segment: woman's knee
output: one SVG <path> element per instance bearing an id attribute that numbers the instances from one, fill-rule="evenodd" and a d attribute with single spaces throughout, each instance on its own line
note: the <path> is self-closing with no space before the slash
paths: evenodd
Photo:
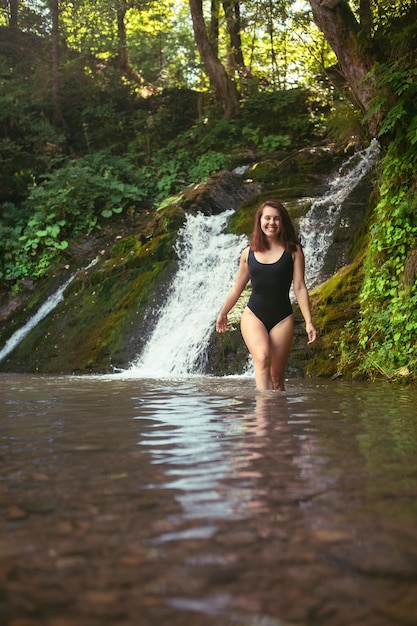
<path id="1" fill-rule="evenodd" d="M 251 354 L 254 362 L 255 367 L 262 369 L 269 369 L 271 365 L 271 360 L 270 355 L 268 352 L 264 351 L 258 351 Z"/>

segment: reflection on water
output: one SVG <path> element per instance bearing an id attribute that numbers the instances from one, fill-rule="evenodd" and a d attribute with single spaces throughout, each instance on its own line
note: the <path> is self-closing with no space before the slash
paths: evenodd
<path id="1" fill-rule="evenodd" d="M 417 572 L 417 443 L 416 390 L 376 384 L 323 381 L 289 381 L 286 392 L 257 393 L 248 379 L 195 377 L 165 380 L 106 377 L 79 378 L 2 375 L 0 406 L 0 624 L 7 626 L 101 626 L 105 624 L 191 626 L 262 625 L 394 626 L 415 623 Z"/>

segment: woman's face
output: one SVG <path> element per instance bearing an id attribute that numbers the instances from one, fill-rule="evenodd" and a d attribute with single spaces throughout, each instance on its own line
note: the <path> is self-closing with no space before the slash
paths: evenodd
<path id="1" fill-rule="evenodd" d="M 274 239 L 278 237 L 280 232 L 281 226 L 281 218 L 278 209 L 271 207 L 267 206 L 263 209 L 260 221 L 260 226 L 263 233 L 270 239 Z"/>

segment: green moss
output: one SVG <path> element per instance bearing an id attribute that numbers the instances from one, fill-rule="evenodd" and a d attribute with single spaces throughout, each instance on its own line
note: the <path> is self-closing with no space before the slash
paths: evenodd
<path id="1" fill-rule="evenodd" d="M 60 372 L 65 373 L 75 372 L 79 373 L 112 371 L 116 355 L 117 366 L 124 365 L 135 356 L 138 347 L 131 342 L 126 349 L 126 336 L 132 333 L 141 336 L 145 311 L 149 305 L 154 291 L 162 281 L 169 263 L 167 261 L 142 264 L 138 256 L 135 268 L 127 268 L 122 259 L 112 259 L 89 271 L 83 272 L 70 284 L 71 294 L 46 318 L 37 326 L 4 363 L 8 367 L 12 362 L 14 371 Z"/>
<path id="2" fill-rule="evenodd" d="M 126 336 L 130 331 L 141 336 L 144 313 L 151 297 L 152 287 L 156 286 L 163 271 L 167 267 L 165 263 L 155 264 L 152 271 L 130 270 L 118 275 L 113 275 L 102 281 L 98 290 L 88 289 L 82 296 L 77 313 L 76 325 L 80 324 L 82 331 L 78 333 L 79 340 L 75 347 L 71 347 L 71 338 L 68 343 L 69 358 L 78 370 L 87 370 L 102 371 L 110 368 L 114 365 L 126 365 L 126 361 L 134 357 L 136 353 L 135 344 L 125 359 L 123 355 Z M 66 315 L 68 329 L 69 311 Z"/>
<path id="3" fill-rule="evenodd" d="M 206 367 L 206 374 L 225 375 L 242 374 L 246 368 L 249 354 L 239 330 L 230 330 L 221 334 L 214 332 L 211 337 L 210 344 L 208 361 Z"/>
<path id="4" fill-rule="evenodd" d="M 353 330 L 359 317 L 359 295 L 363 277 L 363 257 L 358 257 L 354 263 L 341 269 L 328 280 L 313 291 L 310 296 L 314 321 L 319 337 L 312 349 L 311 357 L 308 361 L 306 368 L 306 374 L 310 376 L 323 376 L 328 377 L 342 374 L 350 376 L 351 372 L 343 364 L 342 359 L 344 351 L 352 349 L 357 341 L 357 335 Z"/>
<path id="5" fill-rule="evenodd" d="M 115 244 L 113 246 L 111 250 L 111 257 L 121 257 L 129 252 L 130 254 L 139 252 L 141 247 L 140 243 L 135 235 L 129 235 L 129 236 L 122 238 Z"/>
<path id="6" fill-rule="evenodd" d="M 245 172 L 245 179 L 261 184 L 264 189 L 285 188 L 289 191 L 293 190 L 295 196 L 299 197 L 304 194 L 299 191 L 314 188 L 326 176 L 335 169 L 335 155 L 326 149 L 312 148 L 307 148 L 302 150 L 288 154 L 284 158 L 274 159 L 268 159 L 255 163 Z"/>
<path id="7" fill-rule="evenodd" d="M 240 208 L 232 215 L 229 221 L 229 227 L 230 231 L 238 235 L 244 234 L 248 236 L 252 233 L 255 214 L 259 204 L 258 199 L 255 204 L 254 200 L 244 202 Z"/>
<path id="8" fill-rule="evenodd" d="M 158 211 L 155 215 L 155 219 L 150 222 L 147 231 L 148 237 L 153 237 L 166 234 L 169 232 L 174 237 L 185 221 L 185 216 L 183 210 L 172 204 L 171 204 Z"/>
<path id="9" fill-rule="evenodd" d="M 116 289 L 114 282 L 111 286 L 109 281 L 104 281 L 102 290 L 95 297 L 90 293 L 85 296 L 81 305 L 83 309 L 80 319 L 83 329 L 79 335 L 79 341 L 76 346 L 69 350 L 70 357 L 74 364 L 78 364 L 76 368 L 82 370 L 89 369 L 96 370 L 113 364 L 113 355 L 120 352 L 126 330 L 133 317 L 137 315 L 149 287 L 155 279 L 156 272 L 147 272 L 130 280 L 125 278 L 117 287 L 119 297 L 115 299 L 108 296 Z"/>
<path id="10" fill-rule="evenodd" d="M 275 184 L 279 175 L 279 163 L 273 160 L 266 160 L 255 164 L 246 171 L 245 178 L 252 181 L 256 183 L 260 183 L 272 185 Z"/>
<path id="11" fill-rule="evenodd" d="M 161 261 L 165 259 L 171 259 L 175 257 L 174 246 L 176 239 L 176 233 L 169 232 L 155 237 L 143 246 L 142 259 L 147 261 L 147 262 L 156 260 Z"/>

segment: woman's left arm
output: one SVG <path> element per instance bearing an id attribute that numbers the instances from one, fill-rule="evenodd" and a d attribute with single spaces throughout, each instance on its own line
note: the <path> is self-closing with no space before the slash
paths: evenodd
<path id="1" fill-rule="evenodd" d="M 293 256 L 294 265 L 293 274 L 293 287 L 295 295 L 306 325 L 306 331 L 308 335 L 308 344 L 313 343 L 316 338 L 316 331 L 312 322 L 310 303 L 308 291 L 305 282 L 305 260 L 303 251 L 301 247 L 297 245 L 297 249 Z"/>

